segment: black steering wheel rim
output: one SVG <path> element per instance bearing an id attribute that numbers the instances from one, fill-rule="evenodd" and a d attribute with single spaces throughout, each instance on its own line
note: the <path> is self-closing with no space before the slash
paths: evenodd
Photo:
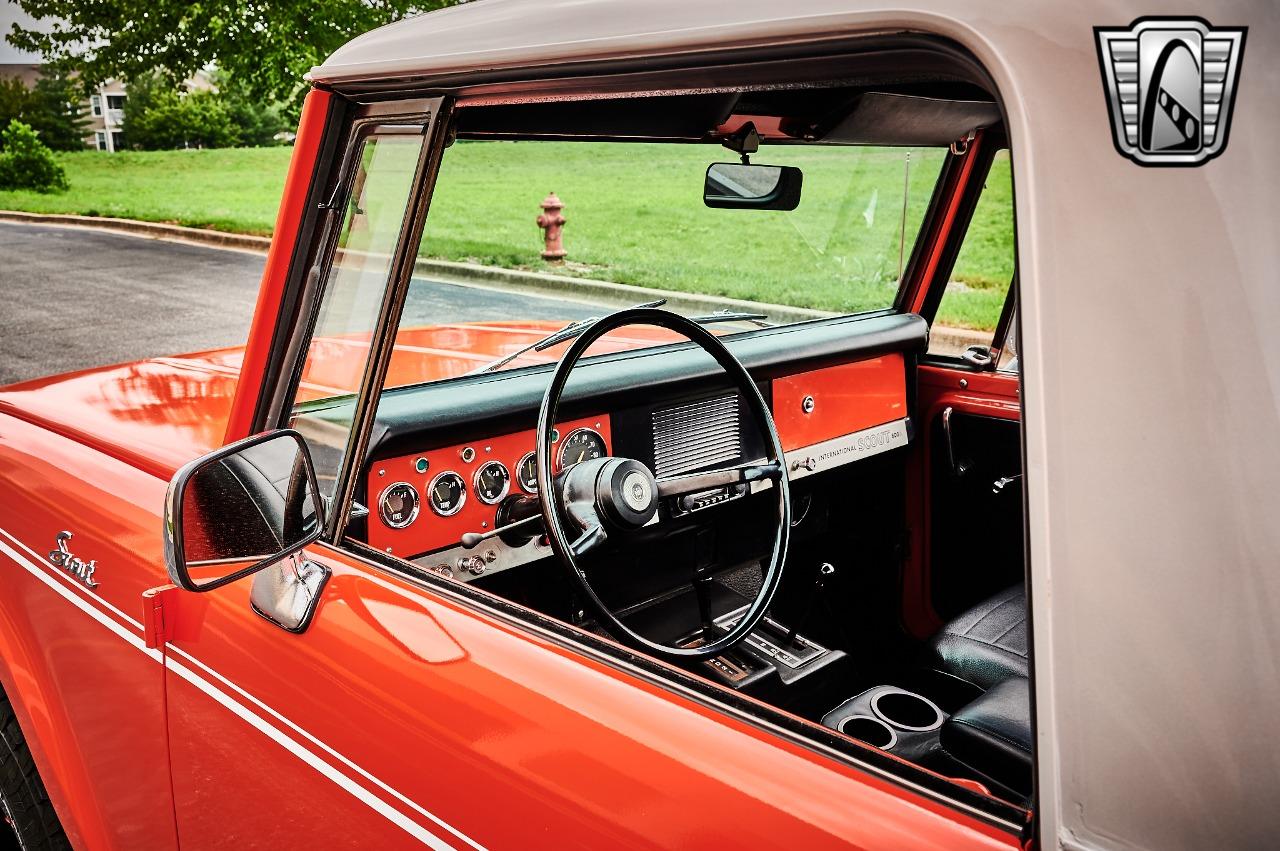
<path id="1" fill-rule="evenodd" d="M 710 658 L 741 642 L 758 624 L 767 611 L 779 586 L 789 543 L 791 511 L 789 480 L 782 446 L 770 410 L 749 372 L 716 336 L 697 323 L 670 311 L 647 307 L 622 310 L 601 318 L 575 339 L 562 356 L 545 391 L 539 411 L 536 435 L 536 467 L 542 515 L 551 547 L 612 635 L 635 647 L 661 657 L 689 659 Z M 771 557 L 763 572 L 761 590 L 734 625 L 720 636 L 693 647 L 673 646 L 650 640 L 626 626 L 598 596 L 580 565 L 567 529 L 561 498 L 553 472 L 553 434 L 561 396 L 574 367 L 589 347 L 607 333 L 629 325 L 652 325 L 679 333 L 711 355 L 733 381 L 755 419 L 765 441 L 768 459 L 777 469 L 770 472 L 778 502 L 778 522 Z"/>

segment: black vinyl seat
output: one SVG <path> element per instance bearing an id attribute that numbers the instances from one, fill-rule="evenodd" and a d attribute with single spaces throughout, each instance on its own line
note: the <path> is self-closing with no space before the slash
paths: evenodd
<path id="1" fill-rule="evenodd" d="M 944 753 L 981 776 L 983 782 L 1006 789 L 1016 799 L 1024 799 L 1032 793 L 1033 745 L 1031 732 L 1029 682 L 1025 677 L 1013 676 L 995 685 L 979 697 L 947 719 L 940 732 L 940 745 Z"/>
<path id="2" fill-rule="evenodd" d="M 951 621 L 929 641 L 926 650 L 926 661 L 929 666 L 968 682 L 985 691 L 1014 676 L 1025 677 L 1029 676 L 1027 618 L 1024 585 L 1018 584 L 968 610 Z"/>
<path id="3" fill-rule="evenodd" d="M 940 747 L 947 756 L 979 775 L 983 782 L 994 789 L 1001 789 L 1014 800 L 1025 800 L 1032 792 L 1033 754 L 1030 707 L 1029 654 L 1025 586 L 1018 584 L 990 598 L 953 619 L 928 642 L 926 663 L 932 668 L 965 681 L 982 690 L 981 694 L 948 718 L 941 729 Z"/>

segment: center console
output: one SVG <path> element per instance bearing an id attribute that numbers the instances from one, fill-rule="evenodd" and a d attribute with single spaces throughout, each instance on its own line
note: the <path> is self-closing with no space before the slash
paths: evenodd
<path id="1" fill-rule="evenodd" d="M 913 692 L 892 685 L 881 685 L 869 689 L 843 702 L 825 715 L 821 723 L 851 737 L 915 762 L 924 761 L 940 749 L 940 734 L 948 715 L 931 700 Z"/>
<path id="2" fill-rule="evenodd" d="M 801 635 L 766 616 L 760 623 L 741 643 L 719 655 L 700 662 L 705 673 L 734 689 L 742 689 L 771 679 L 787 687 L 844 657 L 844 652 L 829 649 Z M 744 606 L 715 619 L 714 624 L 725 631 L 732 629 L 748 609 Z M 695 646 L 703 640 L 700 633 L 686 640 L 683 646 Z"/>

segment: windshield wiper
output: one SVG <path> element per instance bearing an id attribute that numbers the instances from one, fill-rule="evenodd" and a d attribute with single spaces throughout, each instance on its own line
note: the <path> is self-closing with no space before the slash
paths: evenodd
<path id="1" fill-rule="evenodd" d="M 501 368 L 522 355 L 532 351 L 543 351 L 568 340 L 578 337 L 601 317 L 591 317 L 573 322 L 539 340 L 493 362 L 471 371 L 467 374 L 482 374 Z M 694 322 L 703 325 L 731 322 L 747 322 L 763 327 L 772 327 L 775 323 L 767 322 L 767 314 L 721 310 L 713 313 L 689 318 Z M 636 305 L 629 309 L 655 308 L 666 304 L 666 298 Z"/>
<path id="2" fill-rule="evenodd" d="M 596 316 L 575 321 L 552 333 L 501 358 L 470 371 L 468 375 L 482 374 L 499 369 L 530 351 L 542 351 L 564 341 L 580 335 L 601 317 Z M 630 309 L 653 308 L 660 307 L 666 303 L 666 298 L 635 305 Z"/>
<path id="3" fill-rule="evenodd" d="M 706 315 L 691 317 L 691 320 L 701 325 L 729 322 L 747 322 L 762 327 L 773 327 L 777 324 L 766 320 L 768 314 L 748 312 L 736 312 L 725 309 Z"/>

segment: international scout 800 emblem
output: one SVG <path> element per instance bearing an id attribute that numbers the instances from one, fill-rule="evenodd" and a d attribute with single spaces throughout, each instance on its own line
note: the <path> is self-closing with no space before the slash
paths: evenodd
<path id="1" fill-rule="evenodd" d="M 90 588 L 96 588 L 99 584 L 93 579 L 96 568 L 96 560 L 85 562 L 71 553 L 68 546 L 68 542 L 73 536 L 73 532 L 63 531 L 57 535 L 57 549 L 49 552 L 48 558 L 51 563 L 63 569 L 86 586 Z"/>
<path id="2" fill-rule="evenodd" d="M 1224 152 L 1247 28 L 1216 28 L 1197 18 L 1141 18 L 1127 28 L 1097 27 L 1095 33 L 1115 144 L 1121 154 L 1144 166 L 1198 166 Z"/>

